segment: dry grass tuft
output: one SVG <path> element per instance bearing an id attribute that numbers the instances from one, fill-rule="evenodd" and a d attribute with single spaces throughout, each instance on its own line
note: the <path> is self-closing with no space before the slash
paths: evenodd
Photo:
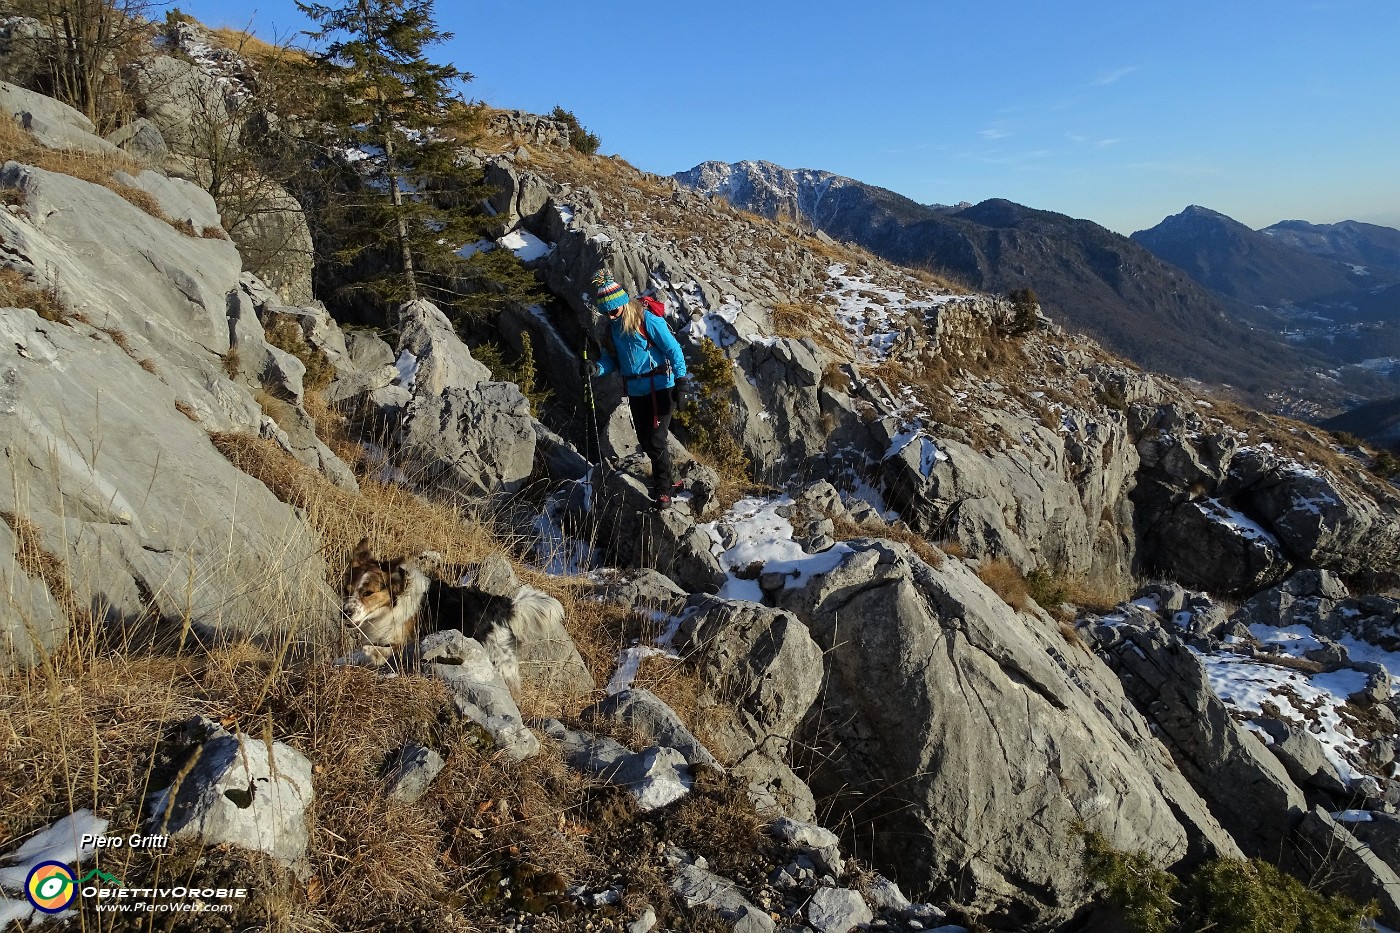
<path id="1" fill-rule="evenodd" d="M 18 270 L 11 268 L 0 268 L 0 307 L 28 308 L 34 310 L 42 319 L 55 323 L 65 323 L 76 318 L 63 305 L 55 289 L 34 287 Z"/>
<path id="2" fill-rule="evenodd" d="M 1021 573 L 1006 557 L 983 559 L 978 570 L 978 577 L 1008 605 L 1020 613 L 1027 610 L 1032 606 L 1032 601 L 1025 577 Z"/>
<path id="3" fill-rule="evenodd" d="M 1202 412 L 1208 423 L 1215 418 L 1246 437 L 1248 443 L 1271 443 L 1278 450 L 1325 469 L 1354 490 L 1369 491 L 1380 488 L 1365 470 L 1362 463 L 1354 457 L 1341 451 L 1330 434 L 1320 428 L 1282 416 L 1265 414 L 1224 399 L 1211 398 L 1212 408 Z"/>
<path id="4" fill-rule="evenodd" d="M 226 27 L 212 29 L 212 34 L 219 44 L 258 65 L 285 61 L 307 63 L 312 59 L 306 51 L 289 46 L 270 43 L 258 38 L 245 30 Z"/>
<path id="5" fill-rule="evenodd" d="M 271 325 L 265 328 L 265 336 L 269 344 L 297 358 L 305 367 L 303 383 L 306 392 L 315 392 L 328 386 L 335 377 L 336 371 L 328 356 L 322 351 L 308 342 L 296 318 L 289 315 L 277 315 Z"/>
<path id="6" fill-rule="evenodd" d="M 110 178 L 115 171 L 124 171 L 137 176 L 145 167 L 137 160 L 124 154 L 110 154 L 100 155 L 74 150 L 54 150 L 44 146 L 12 119 L 1 119 L 0 124 L 0 150 L 8 153 L 10 159 L 46 170 L 68 175 L 108 187 L 117 184 Z"/>
<path id="7" fill-rule="evenodd" d="M 82 605 L 73 589 L 67 565 L 63 558 L 46 549 L 38 526 L 24 516 L 14 512 L 0 512 L 0 518 L 10 527 L 16 538 L 16 558 L 21 569 L 28 575 L 43 582 L 52 597 L 76 629 L 88 629 L 91 625 L 90 613 Z"/>
<path id="8" fill-rule="evenodd" d="M 673 840 L 687 850 L 702 855 L 723 873 L 731 876 L 761 874 L 765 867 L 763 854 L 775 846 L 762 830 L 767 822 L 755 810 L 747 795 L 747 779 L 732 774 L 702 770 L 697 775 L 693 792 L 681 801 L 668 816 L 668 830 Z"/>
<path id="9" fill-rule="evenodd" d="M 1083 651 L 1090 656 L 1094 653 L 1072 621 L 1057 620 L 1058 632 L 1066 643 Z"/>
<path id="10" fill-rule="evenodd" d="M 235 380 L 239 377 L 241 370 L 241 354 L 238 346 L 231 346 L 229 350 L 222 354 L 221 361 L 222 370 L 229 379 Z"/>
<path id="11" fill-rule="evenodd" d="M 174 407 L 189 420 L 197 424 L 201 421 L 196 411 L 192 405 L 186 401 L 177 399 L 174 403 Z"/>
<path id="12" fill-rule="evenodd" d="M 197 236 L 191 224 L 174 221 L 164 212 L 156 198 L 142 189 L 120 183 L 112 177 L 119 170 L 136 177 L 147 167 L 126 154 L 94 154 L 76 150 L 54 150 L 44 146 L 11 119 L 0 119 L 0 151 L 7 152 L 7 158 L 48 171 L 67 175 L 108 188 L 149 215 L 190 236 Z"/>
<path id="13" fill-rule="evenodd" d="M 149 358 L 144 358 L 139 361 L 140 368 L 152 375 L 160 377 L 160 372 L 154 361 Z"/>
<path id="14" fill-rule="evenodd" d="M 855 357 L 850 338 L 845 329 L 826 306 L 814 303 L 809 305 L 785 303 L 775 305 L 772 310 L 773 332 L 775 336 L 799 340 L 809 338 L 839 361 L 852 361 Z"/>
<path id="15" fill-rule="evenodd" d="M 931 567 L 936 569 L 942 566 L 946 555 L 938 547 L 904 523 L 900 522 L 874 528 L 858 524 L 845 515 L 831 516 L 835 529 L 834 537 L 838 540 L 849 540 L 862 537 L 881 538 L 897 542 L 906 545 L 922 560 Z"/>
<path id="16" fill-rule="evenodd" d="M 0 847 L 9 848 L 8 841 L 85 806 L 113 820 L 113 833 L 139 830 L 138 807 L 144 796 L 151 756 L 161 723 L 192 713 L 179 662 L 159 657 L 130 658 L 93 653 L 80 664 L 56 664 L 0 677 L 0 741 L 7 751 L 0 759 Z"/>
<path id="17" fill-rule="evenodd" d="M 271 441 L 245 434 L 215 433 L 210 438 L 223 455 L 239 469 L 264 483 L 281 501 L 306 510 L 308 519 L 322 540 L 326 557 L 332 567 L 341 567 L 360 538 L 368 536 L 375 552 L 384 555 L 418 554 L 425 550 L 438 550 L 449 564 L 472 565 L 501 550 L 501 543 L 490 527 L 452 507 L 427 502 L 399 485 L 363 479 L 359 495 L 338 488 L 323 475 L 298 462 Z"/>

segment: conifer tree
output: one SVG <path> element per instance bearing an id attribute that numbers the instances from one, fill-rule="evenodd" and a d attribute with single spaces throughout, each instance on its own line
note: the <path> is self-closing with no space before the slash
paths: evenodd
<path id="1" fill-rule="evenodd" d="M 452 65 L 427 61 L 424 49 L 451 39 L 451 34 L 438 30 L 433 17 L 433 0 L 349 0 L 338 6 L 297 1 L 297 6 L 321 28 L 307 34 L 318 42 L 330 40 L 318 59 L 326 69 L 327 115 L 342 135 L 343 146 L 370 155 L 360 172 L 370 195 L 354 205 L 353 233 L 345 238 L 336 259 L 350 266 L 366 252 L 396 246 L 401 266 L 401 278 L 369 277 L 383 299 L 419 298 L 423 263 L 450 260 L 452 250 L 467 241 L 475 225 L 469 210 L 456 210 L 438 194 L 455 191 L 460 206 L 465 191 L 480 192 L 478 184 L 456 165 L 454 133 L 470 122 L 474 115 L 461 98 L 459 86 L 473 77 Z"/>

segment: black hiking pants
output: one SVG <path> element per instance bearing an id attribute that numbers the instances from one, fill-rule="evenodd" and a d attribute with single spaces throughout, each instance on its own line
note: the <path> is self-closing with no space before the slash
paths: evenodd
<path id="1" fill-rule="evenodd" d="M 673 410 L 672 391 L 664 386 L 642 395 L 627 396 L 640 446 L 652 462 L 653 496 L 670 495 L 673 481 L 673 466 L 668 442 L 669 428 Z"/>

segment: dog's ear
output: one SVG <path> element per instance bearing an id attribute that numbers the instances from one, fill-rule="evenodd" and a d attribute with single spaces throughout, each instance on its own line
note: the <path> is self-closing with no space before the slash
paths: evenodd
<path id="1" fill-rule="evenodd" d="M 393 561 L 385 566 L 388 583 L 388 588 L 391 605 L 406 591 L 407 577 L 404 563 L 402 559 Z"/>
<path id="2" fill-rule="evenodd" d="M 352 561 L 356 563 L 371 563 L 373 559 L 369 546 L 369 538 L 365 535 L 356 546 L 352 554 Z"/>

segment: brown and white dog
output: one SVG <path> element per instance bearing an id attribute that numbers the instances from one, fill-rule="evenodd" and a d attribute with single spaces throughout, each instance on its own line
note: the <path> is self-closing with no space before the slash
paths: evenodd
<path id="1" fill-rule="evenodd" d="M 413 558 L 377 559 L 372 554 L 366 537 L 357 546 L 342 581 L 342 614 L 345 622 L 364 642 L 367 655 L 383 661 L 405 649 L 423 635 L 445 629 L 457 629 L 480 642 L 513 695 L 519 695 L 520 679 L 516 648 L 518 640 L 537 642 L 546 639 L 550 630 L 563 622 L 563 608 L 558 601 L 534 587 L 524 586 L 512 597 L 493 595 L 472 587 L 444 583 L 430 576 L 429 571 L 441 565 L 441 555 L 430 551 Z"/>

